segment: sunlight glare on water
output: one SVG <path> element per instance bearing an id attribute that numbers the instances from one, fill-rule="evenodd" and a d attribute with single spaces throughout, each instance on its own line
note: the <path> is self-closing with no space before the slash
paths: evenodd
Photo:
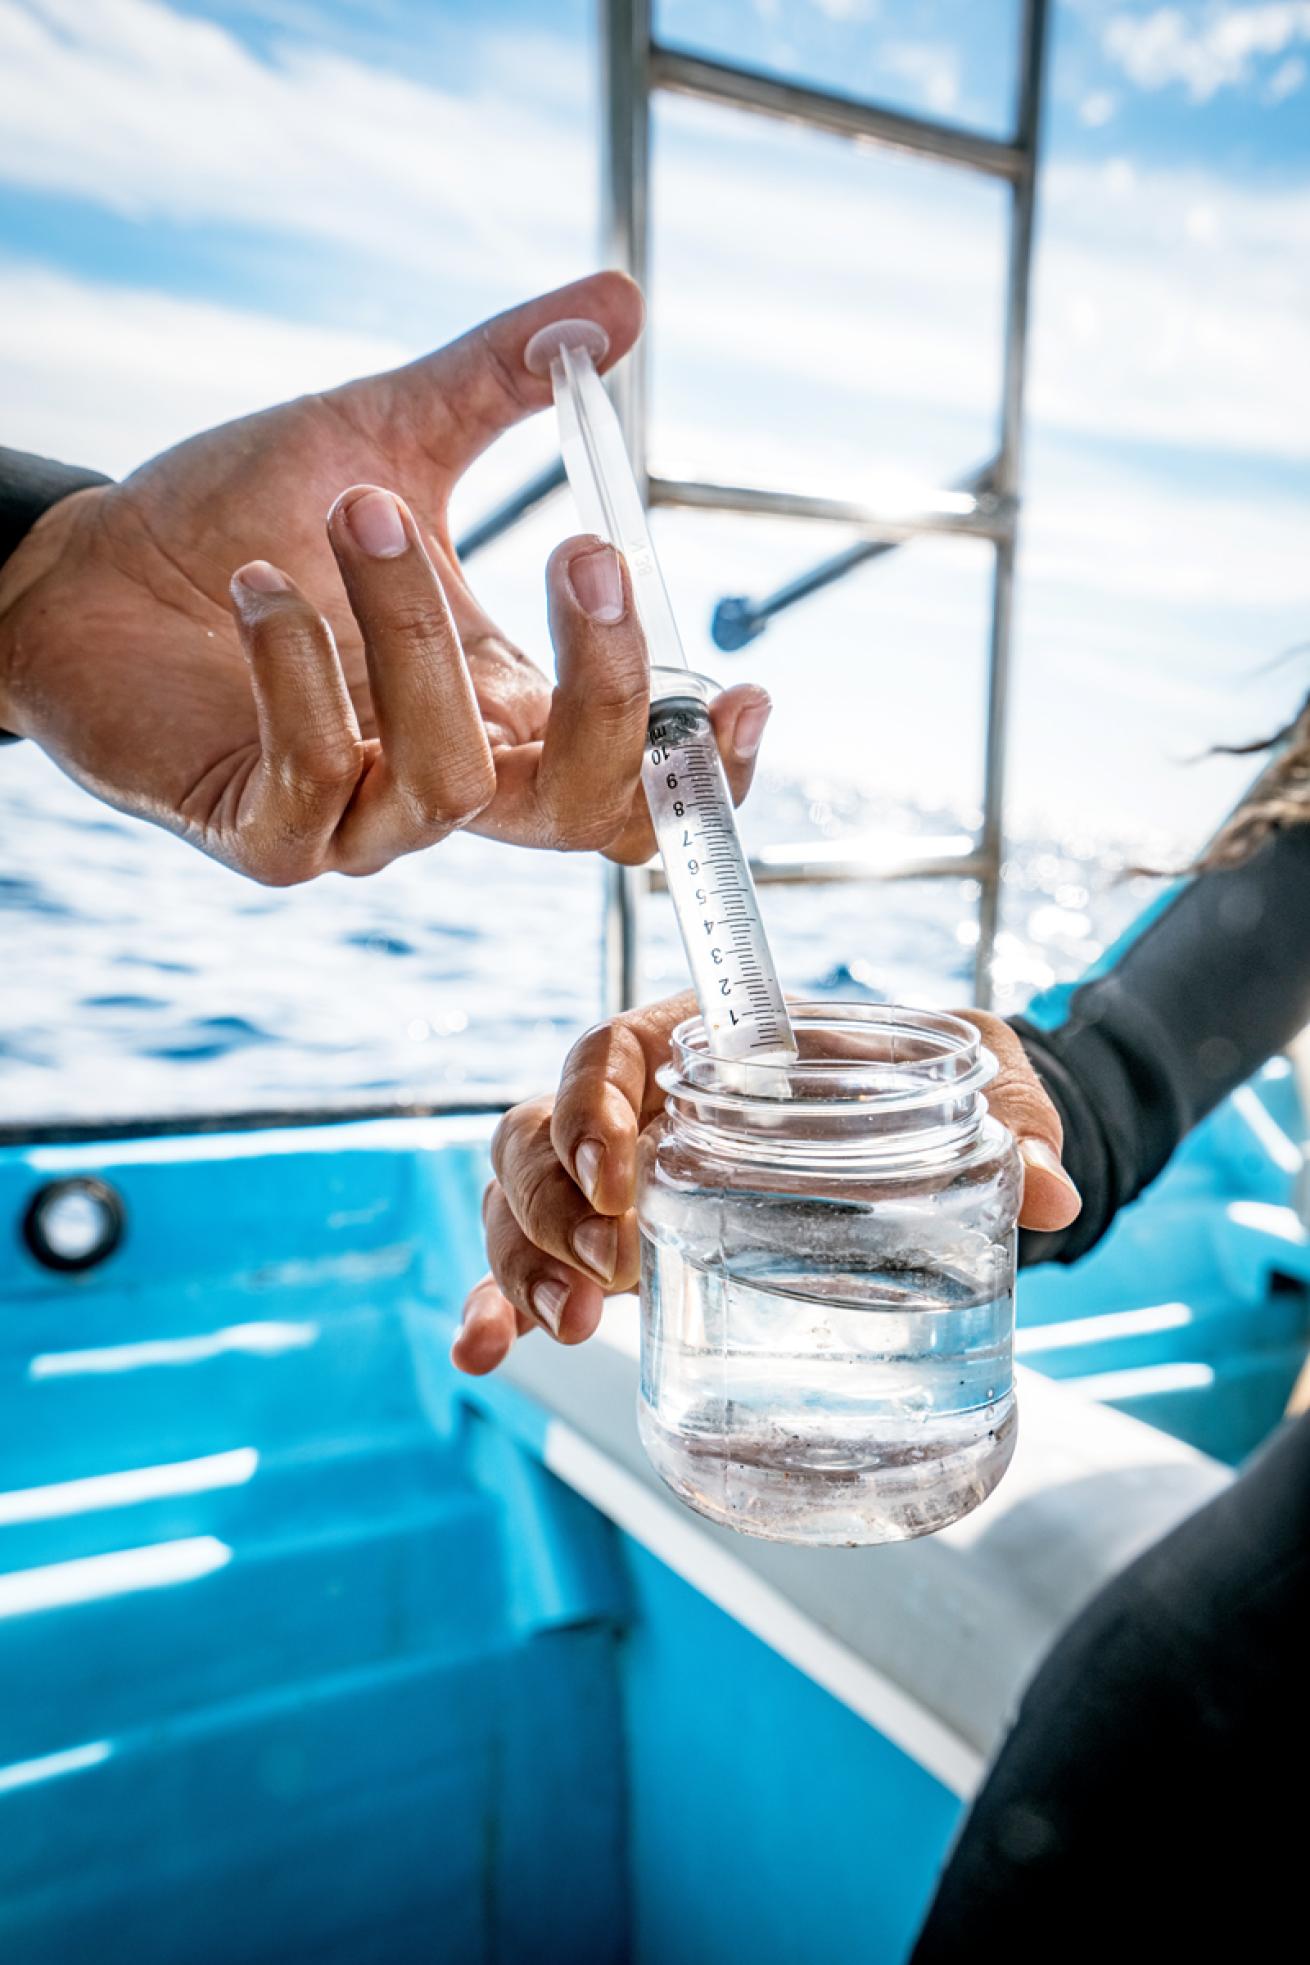
<path id="1" fill-rule="evenodd" d="M 553 1083 L 568 1044 L 599 1014 L 600 880 L 594 858 L 534 854 L 464 835 L 361 882 L 330 877 L 297 890 L 265 890 L 207 861 L 179 841 L 107 809 L 70 784 L 30 745 L 6 755 L 6 829 L 0 849 L 0 929 L 5 947 L 4 1016 L 0 1026 L 0 1123 L 426 1099 L 448 1102 Z M 764 889 L 766 923 L 787 988 L 950 1004 L 971 999 L 974 890 L 968 881 Z M 1006 926 L 998 944 L 998 986 L 1007 1005 L 1080 972 L 1151 891 L 1140 882 L 1114 883 L 1114 844 L 1085 839 L 1014 841 L 1006 883 Z M 935 837 L 969 828 L 974 815 L 892 801 L 844 785 L 766 780 L 749 805 L 749 844 Z M 644 995 L 653 997 L 686 988 L 685 964 L 666 897 L 656 895 L 644 909 Z"/>

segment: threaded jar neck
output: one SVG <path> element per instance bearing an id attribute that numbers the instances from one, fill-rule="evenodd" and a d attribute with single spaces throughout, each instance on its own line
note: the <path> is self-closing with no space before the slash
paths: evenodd
<path id="1" fill-rule="evenodd" d="M 671 1040 L 671 1061 L 658 1073 L 671 1126 L 700 1136 L 699 1143 L 738 1157 L 847 1164 L 866 1159 L 881 1169 L 894 1162 L 958 1156 L 978 1137 L 987 1109 L 983 1091 L 998 1067 L 973 1025 L 945 1013 L 885 1005 L 809 1002 L 789 1005 L 800 1054 L 737 1061 L 711 1055 L 703 1021 L 697 1016 L 676 1027 Z"/>

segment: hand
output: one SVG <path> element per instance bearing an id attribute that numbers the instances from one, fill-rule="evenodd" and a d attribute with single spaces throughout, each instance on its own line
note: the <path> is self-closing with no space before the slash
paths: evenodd
<path id="1" fill-rule="evenodd" d="M 523 348 L 542 325 L 570 317 L 599 321 L 617 360 L 640 332 L 642 299 L 624 276 L 603 273 L 518 307 L 410 366 L 228 424 L 173 448 L 118 485 L 80 491 L 51 508 L 0 573 L 0 727 L 35 738 L 71 776 L 111 804 L 165 826 L 254 879 L 284 885 L 330 870 L 363 875 L 464 825 L 527 846 L 600 849 L 624 863 L 644 861 L 654 845 L 639 779 L 647 710 L 647 662 L 619 556 L 593 538 L 568 541 L 553 555 L 547 577 L 559 688 L 504 638 L 467 588 L 450 543 L 446 505 L 466 467 L 504 428 L 550 402 L 549 383 L 523 366 Z M 711 708 L 734 797 L 744 795 L 769 706 L 763 691 L 734 688 Z"/>
<path id="2" fill-rule="evenodd" d="M 529 1100 L 506 1113 L 492 1142 L 494 1177 L 483 1206 L 491 1273 L 471 1290 L 451 1356 L 458 1369 L 479 1376 L 501 1364 L 517 1336 L 539 1326 L 565 1345 L 581 1342 L 595 1332 L 606 1295 L 634 1288 L 639 1275 L 639 1242 L 635 1211 L 637 1137 L 662 1110 L 664 1099 L 655 1074 L 669 1058 L 671 1031 L 697 1007 L 688 993 L 619 1016 L 584 1035 L 567 1058 L 557 1094 Z M 1081 1199 L 1060 1163 L 1062 1125 L 1015 1035 L 1002 1020 L 978 1010 L 959 1013 L 975 1026 L 1001 1067 L 987 1094 L 990 1110 L 1016 1136 L 1025 1171 L 1020 1225 L 1047 1231 L 1065 1227 L 1080 1213 Z"/>

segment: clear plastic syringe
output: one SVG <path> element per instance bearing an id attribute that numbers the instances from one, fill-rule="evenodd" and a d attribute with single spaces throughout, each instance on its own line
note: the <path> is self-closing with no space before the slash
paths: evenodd
<path id="1" fill-rule="evenodd" d="M 524 357 L 539 373 L 549 363 L 565 467 L 584 525 L 624 553 L 651 662 L 651 712 L 642 779 L 694 987 L 715 1055 L 733 1059 L 796 1056 L 797 1046 L 767 940 L 748 862 L 739 834 L 707 707 L 716 687 L 688 667 L 617 416 L 598 377 L 591 353 L 607 344 L 597 323 L 557 323 L 535 338 Z"/>

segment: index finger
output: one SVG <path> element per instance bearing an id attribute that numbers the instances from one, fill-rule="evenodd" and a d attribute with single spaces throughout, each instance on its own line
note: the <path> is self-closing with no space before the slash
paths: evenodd
<path id="1" fill-rule="evenodd" d="M 556 842 L 576 849 L 605 847 L 625 824 L 639 780 L 649 717 L 649 670 L 645 642 L 635 607 L 627 568 L 614 548 L 593 535 L 563 541 L 551 556 L 547 572 L 551 635 L 556 650 L 558 682 L 544 735 L 535 785 L 536 801 Z"/>
<path id="2" fill-rule="evenodd" d="M 342 866 L 364 872 L 402 852 L 428 845 L 465 825 L 486 807 L 496 791 L 496 770 L 454 620 L 412 514 L 400 498 L 382 487 L 359 484 L 342 493 L 329 513 L 327 531 L 364 644 L 372 702 L 382 749 L 341 829 Z"/>
<path id="3" fill-rule="evenodd" d="M 641 1129 L 663 1108 L 664 1096 L 655 1075 L 669 1058 L 672 1029 L 696 1010 L 694 994 L 688 992 L 622 1015 L 585 1033 L 573 1048 L 565 1062 L 551 1120 L 551 1141 L 561 1162 L 569 1170 L 597 1213 L 622 1216 L 634 1205 L 636 1180 L 636 1142 Z"/>

